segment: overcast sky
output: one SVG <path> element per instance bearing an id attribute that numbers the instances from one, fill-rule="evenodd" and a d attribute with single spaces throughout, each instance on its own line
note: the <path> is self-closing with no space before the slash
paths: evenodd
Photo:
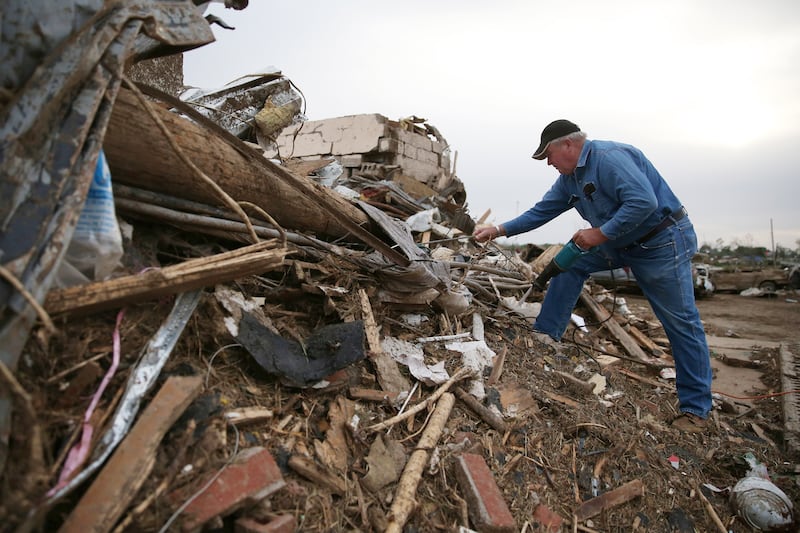
<path id="1" fill-rule="evenodd" d="M 577 123 L 592 138 L 622 141 L 642 148 L 687 207 L 701 242 L 771 246 L 771 221 L 776 244 L 795 249 L 800 231 L 800 0 L 677 0 L 650 2 L 631 0 L 510 1 L 436 0 L 374 1 L 358 0 L 296 0 L 281 2 L 252 0 L 243 12 L 216 5 L 209 9 L 237 29 L 230 31 L 213 26 L 218 41 L 184 54 L 185 84 L 210 89 L 270 66 L 277 68 L 304 92 L 309 120 L 376 112 L 394 120 L 416 114 L 438 128 L 458 155 L 456 172 L 466 187 L 469 212 L 476 219 L 491 208 L 490 222 L 501 223 L 531 207 L 551 185 L 558 173 L 544 162 L 530 159 L 543 127 L 552 120 L 565 117 Z M 563 243 L 578 229 L 588 226 L 572 211 L 537 230 L 514 238 L 515 243 Z"/>

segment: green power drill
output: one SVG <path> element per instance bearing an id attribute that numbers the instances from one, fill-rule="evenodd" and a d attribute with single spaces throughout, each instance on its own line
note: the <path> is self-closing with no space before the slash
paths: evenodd
<path id="1" fill-rule="evenodd" d="M 537 277 L 533 284 L 539 291 L 543 290 L 550 279 L 565 271 L 570 268 L 579 257 L 590 252 L 595 250 L 597 247 L 586 250 L 580 247 L 571 240 L 556 254 L 556 255 Z"/>

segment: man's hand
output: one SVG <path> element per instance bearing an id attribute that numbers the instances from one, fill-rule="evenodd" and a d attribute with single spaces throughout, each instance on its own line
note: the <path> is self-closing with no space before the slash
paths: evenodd
<path id="1" fill-rule="evenodd" d="M 479 228 L 474 231 L 473 236 L 477 242 L 483 242 L 494 239 L 505 234 L 501 227 L 495 226 L 484 226 Z"/>
<path id="2" fill-rule="evenodd" d="M 609 239 L 603 234 L 599 228 L 591 228 L 589 229 L 583 229 L 578 231 L 573 235 L 572 239 L 575 244 L 584 250 L 588 250 L 593 247 L 602 244 Z"/>

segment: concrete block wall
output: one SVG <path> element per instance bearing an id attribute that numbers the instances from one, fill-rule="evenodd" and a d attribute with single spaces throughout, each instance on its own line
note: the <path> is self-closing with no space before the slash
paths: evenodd
<path id="1" fill-rule="evenodd" d="M 267 157 L 291 157 L 307 160 L 334 156 L 340 161 L 350 175 L 357 174 L 363 164 L 379 164 L 391 167 L 400 167 L 401 172 L 427 184 L 435 185 L 441 182 L 441 176 L 450 176 L 450 164 L 449 149 L 439 140 L 431 139 L 422 128 L 415 127 L 415 131 L 408 131 L 395 122 L 379 114 L 361 114 L 307 122 L 286 128 L 276 140 L 277 152 L 266 152 Z"/>
<path id="2" fill-rule="evenodd" d="M 308 121 L 288 127 L 281 133 L 276 141 L 278 149 L 283 156 L 292 153 L 292 157 L 325 156 L 338 156 L 365 153 L 378 150 L 379 140 L 385 136 L 387 119 L 377 114 L 354 115 L 315 121 Z"/>

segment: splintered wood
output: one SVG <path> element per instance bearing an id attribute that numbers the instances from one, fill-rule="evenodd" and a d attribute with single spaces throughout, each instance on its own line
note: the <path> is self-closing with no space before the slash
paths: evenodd
<path id="1" fill-rule="evenodd" d="M 111 280 L 49 291 L 44 306 L 52 314 L 68 313 L 75 316 L 104 310 L 122 307 L 127 304 L 155 299 L 160 297 L 214 285 L 265 272 L 281 267 L 288 250 L 276 247 L 278 241 L 270 240 L 211 256 L 188 260 L 180 264 L 145 271 L 139 274 L 119 277 Z"/>
<path id="2" fill-rule="evenodd" d="M 581 291 L 580 300 L 595 316 L 597 320 L 603 323 L 620 343 L 629 355 L 639 361 L 645 364 L 659 364 L 645 353 L 636 342 L 623 328 L 610 313 L 595 300 L 586 289 Z"/>
<path id="3" fill-rule="evenodd" d="M 375 365 L 378 381 L 384 391 L 393 395 L 410 390 L 411 386 L 407 379 L 401 374 L 397 364 L 389 355 L 383 351 L 380 340 L 380 331 L 377 325 L 368 296 L 365 290 L 359 289 L 358 293 L 361 306 L 362 317 L 364 322 L 369 350 L 369 356 Z"/>

